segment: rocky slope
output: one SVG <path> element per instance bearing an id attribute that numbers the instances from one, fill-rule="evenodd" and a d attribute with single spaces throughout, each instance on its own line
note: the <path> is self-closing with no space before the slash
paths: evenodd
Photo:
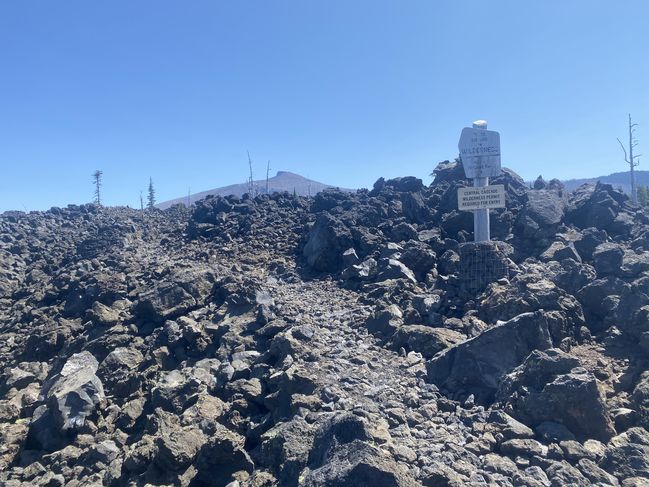
<path id="1" fill-rule="evenodd" d="M 493 245 L 471 245 L 472 214 L 455 211 L 457 187 L 468 184 L 458 163 L 440 163 L 430 188 L 414 177 L 377 182 L 372 190 L 353 193 L 326 191 L 309 200 L 285 193 L 253 198 L 208 197 L 190 211 L 179 207 L 152 211 L 76 206 L 39 213 L 4 213 L 0 218 L 0 480 L 2 486 L 346 486 L 641 486 L 649 483 L 649 214 L 631 207 L 626 196 L 607 185 L 586 186 L 567 194 L 556 181 L 530 188 L 510 170 L 493 182 L 506 184 L 508 208 L 492 212 Z"/>

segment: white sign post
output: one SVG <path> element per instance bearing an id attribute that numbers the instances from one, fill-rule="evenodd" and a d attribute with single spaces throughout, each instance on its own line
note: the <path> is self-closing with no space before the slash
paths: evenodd
<path id="1" fill-rule="evenodd" d="M 458 146 L 466 177 L 472 178 L 474 188 L 488 188 L 489 177 L 495 177 L 501 173 L 500 154 L 500 138 L 498 132 L 487 130 L 487 122 L 483 120 L 474 121 L 472 129 L 467 127 L 462 130 L 461 136 Z M 489 208 L 494 206 L 480 206 L 474 210 L 474 242 L 490 241 Z M 486 197 L 486 193 L 481 195 Z"/>

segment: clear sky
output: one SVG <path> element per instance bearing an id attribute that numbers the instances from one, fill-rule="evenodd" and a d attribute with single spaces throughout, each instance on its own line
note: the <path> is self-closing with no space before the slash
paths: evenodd
<path id="1" fill-rule="evenodd" d="M 289 170 L 326 183 L 349 187 L 370 187 L 379 176 L 417 175 L 425 180 L 438 161 L 455 157 L 460 130 L 477 118 L 487 119 L 491 129 L 500 131 L 503 162 L 528 180 L 537 176 L 565 178 L 596 176 L 626 169 L 615 137 L 624 138 L 628 111 L 638 120 L 640 147 L 649 155 L 649 1 L 549 0 L 540 1 L 386 0 L 114 0 L 103 2 L 80 0 L 24 0 L 0 2 L 0 209 L 41 209 L 92 200 L 91 172 L 103 170 L 105 204 L 139 206 L 139 195 L 153 177 L 159 201 L 229 184 L 247 180 L 247 149 L 254 160 L 255 176 L 262 177 L 268 159 L 273 170 Z M 649 156 L 639 167 L 649 169 Z"/>

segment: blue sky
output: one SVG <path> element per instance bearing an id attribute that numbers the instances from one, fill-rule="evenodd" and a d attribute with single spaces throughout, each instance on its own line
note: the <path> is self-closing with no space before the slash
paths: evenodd
<path id="1" fill-rule="evenodd" d="M 192 192 L 245 181 L 247 174 L 246 150 L 250 151 L 260 179 L 270 158 L 272 169 L 293 171 L 327 183 L 350 187 L 368 187 L 380 176 L 415 175 L 430 183 L 429 174 L 438 161 L 455 157 L 461 128 L 479 117 L 489 120 L 489 128 L 500 131 L 503 163 L 528 179 L 538 176 L 566 178 L 593 176 L 626 170 L 615 137 L 624 137 L 627 112 L 639 122 L 640 148 L 649 153 L 649 1 L 572 0 L 522 1 L 246 0 L 226 1 L 112 0 L 108 2 L 29 0 L 0 2 L 0 209 L 41 209 L 92 200 L 91 172 L 103 170 L 105 204 L 139 206 L 139 194 L 153 177 L 160 201 Z"/>

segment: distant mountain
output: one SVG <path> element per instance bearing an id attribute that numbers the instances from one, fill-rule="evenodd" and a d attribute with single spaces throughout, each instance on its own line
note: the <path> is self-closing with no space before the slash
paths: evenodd
<path id="1" fill-rule="evenodd" d="M 285 171 L 278 171 L 276 175 L 268 180 L 268 193 L 283 192 L 295 193 L 302 196 L 314 195 L 317 193 L 333 186 L 311 180 L 297 174 Z M 209 195 L 217 195 L 224 196 L 233 195 L 240 196 L 249 192 L 248 183 L 241 183 L 213 189 L 189 195 L 190 204 L 204 198 Z M 156 206 L 162 210 L 178 203 L 187 203 L 189 197 L 185 196 L 160 203 Z M 266 192 L 266 179 L 254 181 L 255 194 L 262 194 Z M 341 188 L 345 191 L 354 191 L 349 189 Z"/>
<path id="2" fill-rule="evenodd" d="M 614 173 L 609 175 L 590 178 L 568 180 L 563 182 L 567 190 L 573 190 L 585 183 L 595 183 L 598 181 L 605 183 L 611 184 L 613 187 L 621 189 L 627 193 L 631 193 L 630 176 L 630 171 Z M 649 186 L 649 171 L 636 171 L 635 172 L 637 186 Z"/>

